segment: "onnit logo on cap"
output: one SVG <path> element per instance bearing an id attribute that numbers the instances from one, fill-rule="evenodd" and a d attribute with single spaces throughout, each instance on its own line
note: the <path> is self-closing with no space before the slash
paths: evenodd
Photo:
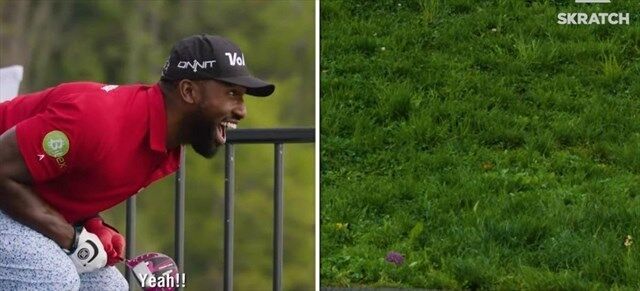
<path id="1" fill-rule="evenodd" d="M 213 65 L 216 61 L 217 60 L 213 60 L 205 61 L 201 63 L 197 60 L 193 60 L 190 62 L 184 61 L 180 61 L 177 66 L 177 67 L 182 69 L 191 68 L 193 69 L 193 72 L 197 72 L 198 68 L 200 68 L 205 69 L 209 67 L 213 67 Z"/>

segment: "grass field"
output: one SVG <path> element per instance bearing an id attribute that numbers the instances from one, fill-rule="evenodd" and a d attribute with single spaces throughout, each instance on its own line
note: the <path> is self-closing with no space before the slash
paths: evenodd
<path id="1" fill-rule="evenodd" d="M 489 289 L 571 290 L 598 289 L 640 290 L 640 16 L 640 1 L 615 1 L 610 4 L 575 4 L 573 0 L 553 1 L 322 1 L 321 13 L 321 286 L 368 286 Z M 631 25 L 562 26 L 556 23 L 558 12 L 631 12 Z M 397 266 L 384 259 L 390 250 L 403 254 L 405 261 Z"/>

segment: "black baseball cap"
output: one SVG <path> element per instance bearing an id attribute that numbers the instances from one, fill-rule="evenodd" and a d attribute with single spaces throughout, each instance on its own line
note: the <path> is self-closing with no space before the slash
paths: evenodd
<path id="1" fill-rule="evenodd" d="M 269 96 L 274 92 L 275 86 L 251 75 L 245 64 L 245 57 L 239 48 L 229 40 L 219 36 L 213 35 L 200 34 L 185 38 L 176 43 L 172 49 L 170 55 L 163 68 L 161 80 L 177 81 L 182 79 L 197 80 L 213 79 L 241 86 L 247 89 L 247 94 L 255 96 Z"/>

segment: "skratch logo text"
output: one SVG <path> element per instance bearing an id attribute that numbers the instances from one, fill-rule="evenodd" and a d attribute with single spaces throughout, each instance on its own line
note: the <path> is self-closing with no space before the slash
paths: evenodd
<path id="1" fill-rule="evenodd" d="M 607 12 L 591 13 L 576 12 L 564 13 L 565 12 L 557 14 L 557 23 L 561 25 L 603 25 L 607 24 L 616 25 L 630 25 L 630 13 L 616 12 L 611 13 Z M 610 3 L 610 0 L 575 0 L 575 3 L 588 3 L 592 4 L 596 3 Z"/>

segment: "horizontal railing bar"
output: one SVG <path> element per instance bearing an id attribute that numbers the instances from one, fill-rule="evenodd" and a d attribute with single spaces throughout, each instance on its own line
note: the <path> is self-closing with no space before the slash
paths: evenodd
<path id="1" fill-rule="evenodd" d="M 309 143 L 315 141 L 315 128 L 278 128 L 276 129 L 239 129 L 227 131 L 227 137 L 226 142 L 238 144 L 245 143 Z"/>

